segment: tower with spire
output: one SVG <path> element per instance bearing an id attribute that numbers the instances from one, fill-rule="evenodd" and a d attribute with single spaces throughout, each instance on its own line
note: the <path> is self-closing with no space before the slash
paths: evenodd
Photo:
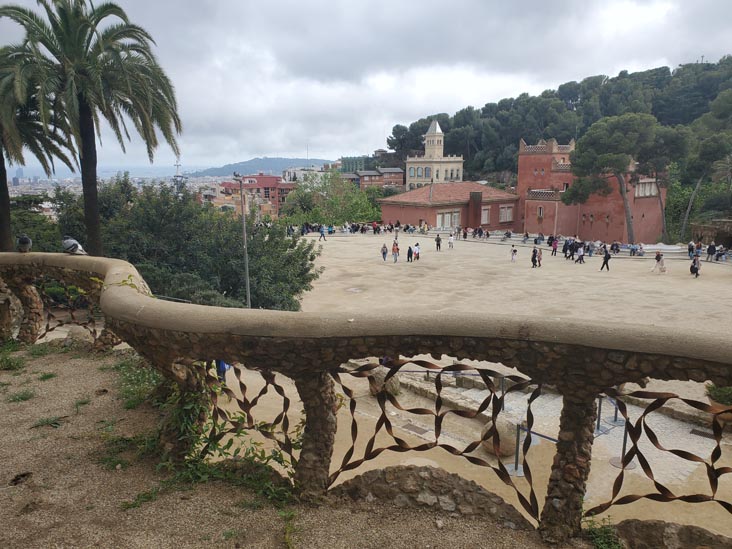
<path id="1" fill-rule="evenodd" d="M 432 120 L 426 134 L 423 135 L 424 154 L 406 158 L 406 190 L 410 190 L 434 183 L 442 183 L 458 181 L 462 181 L 463 175 L 463 157 L 454 155 L 444 156 L 444 134 L 437 120 Z"/>

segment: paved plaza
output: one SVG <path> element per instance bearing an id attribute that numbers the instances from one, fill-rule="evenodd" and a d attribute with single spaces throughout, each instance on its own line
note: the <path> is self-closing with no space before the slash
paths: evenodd
<path id="1" fill-rule="evenodd" d="M 584 266 L 565 259 L 560 252 L 553 258 L 545 245 L 542 268 L 531 269 L 530 257 L 532 246 L 519 246 L 517 263 L 510 262 L 511 244 L 470 240 L 457 242 L 452 250 L 447 248 L 447 235 L 443 233 L 443 250 L 435 252 L 434 235 L 400 235 L 401 256 L 395 265 L 390 254 L 384 263 L 379 252 L 384 241 L 391 250 L 393 235 L 336 235 L 325 241 L 318 263 L 326 269 L 302 302 L 304 311 L 384 312 L 386 323 L 392 315 L 456 313 L 454 312 L 535 315 L 562 320 L 583 320 L 596 325 L 606 322 L 673 327 L 684 333 L 711 329 L 727 334 L 732 321 L 732 267 L 704 262 L 701 276 L 696 280 L 688 272 L 688 260 L 667 260 L 668 272 L 664 274 L 651 273 L 653 254 L 631 259 L 625 252 L 610 261 L 610 272 L 599 272 L 601 257 L 586 258 Z M 611 508 L 607 514 L 614 522 L 626 518 L 656 518 L 700 525 L 731 537 L 732 519 L 716 504 L 664 504 L 645 501 Z M 619 470 L 610 463 L 621 454 L 624 427 L 614 423 L 614 409 L 606 399 L 601 420 L 601 432 L 593 446 L 593 466 L 587 493 L 588 507 L 610 498 L 612 483 Z M 656 450 L 644 437 L 640 447 L 650 461 L 657 479 L 677 494 L 708 492 L 704 467 Z M 364 464 L 366 468 L 396 464 L 430 464 L 453 470 L 486 486 L 516 504 L 515 497 L 493 476 L 437 449 L 426 453 L 384 454 L 377 462 Z M 692 451 L 707 460 L 714 445 L 705 428 L 661 414 L 653 414 L 649 421 L 664 446 Z M 547 392 L 532 405 L 536 418 L 535 431 L 550 437 L 557 437 L 561 397 Z M 541 440 L 532 448 L 530 456 L 538 491 L 543 490 L 554 452 L 553 443 Z M 433 436 L 430 425 L 420 418 L 400 417 L 393 411 L 401 436 L 428 439 Z M 705 400 L 702 383 L 653 382 L 648 389 L 674 391 L 688 398 Z M 652 493 L 654 487 L 638 467 L 626 472 L 627 493 Z M 442 434 L 449 443 L 472 440 L 480 425 L 453 425 Z M 524 416 L 528 395 L 514 393 L 507 398 L 506 411 L 519 418 Z M 474 401 L 476 408 L 488 392 L 477 389 L 449 388 L 455 398 Z M 732 480 L 729 475 L 720 481 L 719 497 L 732 502 Z M 419 262 L 406 263 L 406 247 L 419 242 L 422 252 Z M 732 465 L 732 433 L 725 437 L 723 464 Z M 404 395 L 410 405 L 431 405 L 424 397 Z M 640 417 L 641 407 L 627 406 L 631 419 Z M 511 373 L 516 372 L 500 365 L 473 363 Z M 442 364 L 452 363 L 451 357 L 443 357 Z M 369 417 L 368 406 L 358 413 Z M 366 390 L 360 393 L 368 400 Z"/>

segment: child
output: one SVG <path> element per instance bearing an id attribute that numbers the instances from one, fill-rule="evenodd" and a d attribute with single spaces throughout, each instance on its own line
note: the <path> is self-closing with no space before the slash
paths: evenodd
<path id="1" fill-rule="evenodd" d="M 512 245 L 511 254 L 511 262 L 516 262 L 517 256 L 517 250 L 514 245 Z"/>

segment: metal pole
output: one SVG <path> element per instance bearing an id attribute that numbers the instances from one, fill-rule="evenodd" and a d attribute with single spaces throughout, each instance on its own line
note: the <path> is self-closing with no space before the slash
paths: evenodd
<path id="1" fill-rule="evenodd" d="M 625 425 L 624 432 L 622 448 L 621 460 L 623 460 L 626 454 L 627 445 L 628 431 L 628 427 L 627 422 Z"/>
<path id="2" fill-rule="evenodd" d="M 603 397 L 601 394 L 598 398 L 598 409 L 596 427 L 596 431 L 600 432 L 600 424 L 601 420 L 602 406 Z"/>
<path id="3" fill-rule="evenodd" d="M 246 300 L 246 307 L 251 309 L 250 283 L 249 276 L 248 253 L 247 240 L 246 217 L 243 183 L 243 179 L 239 177 L 240 192 L 243 236 L 244 258 L 245 278 Z"/>
<path id="4" fill-rule="evenodd" d="M 505 376 L 500 377 L 500 389 L 502 397 L 501 404 L 501 410 L 502 412 L 505 408 Z"/>
<path id="5" fill-rule="evenodd" d="M 520 434 L 521 428 L 520 424 L 517 424 L 516 429 L 516 441 L 515 462 L 515 466 L 514 470 L 518 473 L 519 465 L 520 440 Z"/>

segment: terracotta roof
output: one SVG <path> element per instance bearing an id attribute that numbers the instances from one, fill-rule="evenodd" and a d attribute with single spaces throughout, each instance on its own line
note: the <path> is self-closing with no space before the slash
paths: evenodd
<path id="1" fill-rule="evenodd" d="M 406 204 L 424 206 L 436 204 L 467 204 L 471 192 L 483 192 L 483 202 L 506 201 L 514 201 L 518 199 L 516 195 L 485 185 L 475 182 L 454 182 L 452 183 L 441 183 L 429 185 L 391 197 L 380 199 L 379 202 L 385 204 Z"/>

